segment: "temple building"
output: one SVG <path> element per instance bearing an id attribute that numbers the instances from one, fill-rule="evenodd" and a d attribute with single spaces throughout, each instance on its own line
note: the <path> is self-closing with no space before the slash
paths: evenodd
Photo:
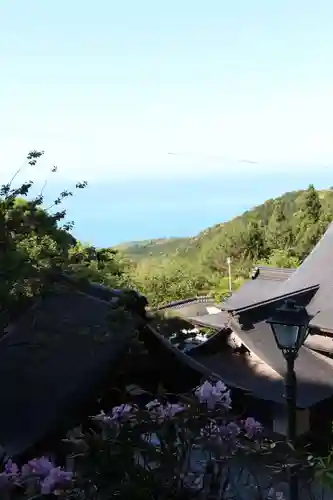
<path id="1" fill-rule="evenodd" d="M 188 355 L 220 376 L 222 380 L 237 392 L 243 394 L 254 408 L 254 400 L 261 417 L 273 432 L 284 435 L 286 431 L 286 403 L 284 395 L 284 379 L 286 368 L 286 361 L 277 346 L 271 328 L 266 322 L 278 306 L 282 305 L 285 300 L 291 298 L 298 304 L 306 307 L 308 313 L 312 318 L 309 325 L 309 334 L 299 351 L 295 366 L 297 381 L 297 427 L 298 435 L 306 434 L 319 429 L 330 428 L 333 415 L 333 226 L 332 223 L 322 238 L 298 269 L 283 269 L 264 267 L 255 268 L 251 278 L 224 302 L 216 306 L 209 298 L 201 297 L 168 305 L 166 310 L 187 319 L 190 324 L 214 329 L 217 333 L 204 343 L 190 351 Z"/>

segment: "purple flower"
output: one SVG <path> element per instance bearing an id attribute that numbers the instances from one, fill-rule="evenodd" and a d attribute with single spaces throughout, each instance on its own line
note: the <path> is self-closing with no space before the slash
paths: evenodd
<path id="1" fill-rule="evenodd" d="M 59 467 L 54 467 L 49 473 L 46 478 L 42 481 L 41 486 L 41 494 L 45 495 L 50 494 L 58 490 L 63 490 L 68 488 L 72 483 L 73 477 L 73 473 L 64 470 Z"/>
<path id="2" fill-rule="evenodd" d="M 164 406 L 163 411 L 164 409 L 164 416 L 167 418 L 172 418 L 176 415 L 184 411 L 185 409 L 185 407 L 183 405 L 179 404 L 172 404 L 168 403 Z"/>
<path id="3" fill-rule="evenodd" d="M 47 457 L 43 456 L 42 457 L 31 460 L 22 468 L 22 474 L 23 476 L 27 476 L 31 474 L 36 475 L 40 477 L 46 477 L 55 466 L 54 465 Z"/>
<path id="4" fill-rule="evenodd" d="M 268 500 L 285 500 L 285 496 L 284 496 L 283 492 L 276 491 L 274 488 L 270 488 L 270 489 L 268 492 Z"/>
<path id="5" fill-rule="evenodd" d="M 118 424 L 121 422 L 132 420 L 134 418 L 134 414 L 137 409 L 137 407 L 133 405 L 127 404 L 123 404 L 113 408 L 109 414 L 105 414 L 103 411 L 98 415 L 94 417 L 94 420 L 98 421 L 102 423 L 111 425 L 112 424 Z"/>
<path id="6" fill-rule="evenodd" d="M 240 427 L 234 422 L 230 422 L 226 427 L 229 437 L 233 439 L 237 437 L 239 435 L 240 431 Z"/>
<path id="7" fill-rule="evenodd" d="M 136 408 L 135 406 L 128 404 L 123 404 L 119 406 L 117 406 L 112 409 L 111 418 L 118 421 L 125 421 L 131 419 Z"/>
<path id="8" fill-rule="evenodd" d="M 2 473 L 0 473 L 0 491 L 11 489 L 17 481 L 19 477 L 19 469 L 16 463 L 15 463 L 10 459 L 9 459 L 4 466 L 4 469 Z"/>
<path id="9" fill-rule="evenodd" d="M 156 399 L 150 402 L 145 406 L 149 412 L 151 417 L 160 423 L 166 419 L 175 417 L 179 413 L 185 411 L 185 406 L 181 404 L 175 404 L 167 403 L 164 405 Z"/>
<path id="10" fill-rule="evenodd" d="M 19 471 L 19 469 L 16 463 L 14 463 L 10 458 L 6 463 L 4 467 L 4 472 L 8 474 L 9 475 L 16 477 L 18 475 Z"/>
<path id="11" fill-rule="evenodd" d="M 159 423 L 163 422 L 165 417 L 165 414 L 163 406 L 157 399 L 155 399 L 146 404 L 146 407 L 149 412 L 151 418 L 155 420 Z"/>
<path id="12" fill-rule="evenodd" d="M 243 424 L 246 436 L 251 439 L 255 437 L 260 433 L 261 433 L 263 429 L 262 425 L 253 418 L 251 417 L 247 417 Z"/>
<path id="13" fill-rule="evenodd" d="M 111 424 L 113 421 L 114 420 L 111 415 L 107 414 L 103 411 L 101 413 L 93 417 L 92 416 L 93 420 L 106 424 Z"/>
<path id="14" fill-rule="evenodd" d="M 230 392 L 223 382 L 219 381 L 214 384 L 206 380 L 201 386 L 196 389 L 195 394 L 198 399 L 200 403 L 206 404 L 208 409 L 213 410 L 217 405 L 221 405 L 228 409 L 231 407 L 231 399 Z"/>

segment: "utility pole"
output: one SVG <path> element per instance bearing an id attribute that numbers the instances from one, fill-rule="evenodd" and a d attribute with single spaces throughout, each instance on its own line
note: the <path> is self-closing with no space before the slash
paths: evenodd
<path id="1" fill-rule="evenodd" d="M 227 258 L 228 270 L 229 287 L 229 292 L 231 295 L 232 291 L 232 285 L 231 268 L 231 258 L 229 257 Z"/>

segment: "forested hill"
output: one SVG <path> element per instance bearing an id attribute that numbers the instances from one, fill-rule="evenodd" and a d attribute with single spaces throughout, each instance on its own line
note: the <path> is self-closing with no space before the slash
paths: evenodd
<path id="1" fill-rule="evenodd" d="M 33 182 L 27 182 L 16 188 L 8 184 L 0 185 L 0 218 L 3 222 L 3 247 L 7 249 L 0 265 L 3 278 L 0 293 L 3 309 L 0 321 L 3 325 L 23 309 L 48 286 L 51 277 L 61 269 L 81 280 L 89 280 L 117 288 L 135 288 L 146 296 L 152 306 L 162 305 L 171 301 L 206 294 L 221 298 L 228 292 L 228 256 L 232 259 L 232 273 L 233 289 L 240 285 L 255 264 L 262 264 L 283 267 L 297 267 L 308 254 L 325 231 L 333 216 L 333 190 L 317 191 L 311 184 L 307 190 L 288 193 L 274 200 L 270 200 L 232 220 L 212 227 L 191 238 L 176 238 L 137 242 L 114 249 L 108 248 L 100 249 L 82 244 L 70 234 L 72 223 L 65 223 L 66 210 L 51 211 L 43 208 L 43 196 L 33 197 L 29 195 Z M 32 151 L 27 158 L 28 164 L 33 167 L 44 152 Z M 73 193 L 65 189 L 54 202 L 55 207 Z M 86 187 L 87 183 L 81 181 L 75 185 L 78 190 Z"/>
<path id="2" fill-rule="evenodd" d="M 115 249 L 126 254 L 127 256 L 135 261 L 138 261 L 143 258 L 150 257 L 155 257 L 172 255 L 180 249 L 188 247 L 189 238 L 173 238 L 164 238 L 147 240 L 125 243 L 114 247 Z"/>
<path id="3" fill-rule="evenodd" d="M 222 297 L 227 291 L 227 258 L 231 257 L 234 286 L 238 285 L 248 276 L 253 265 L 259 263 L 281 267 L 297 267 L 310 251 L 326 229 L 333 216 L 333 189 L 318 191 L 311 185 L 307 190 L 286 193 L 280 197 L 268 200 L 258 206 L 227 222 L 215 225 L 190 238 L 156 240 L 124 246 L 122 250 L 137 263 L 133 278 L 137 287 L 148 296 L 151 302 L 157 304 L 201 293 L 212 293 Z"/>
<path id="4" fill-rule="evenodd" d="M 224 231 L 238 228 L 240 224 L 246 224 L 249 220 L 254 218 L 261 221 L 265 225 L 267 225 L 277 203 L 282 204 L 286 218 L 292 218 L 297 211 L 302 200 L 302 195 L 306 191 L 300 190 L 286 193 L 275 199 L 270 199 L 237 217 L 227 222 L 217 224 L 204 230 L 194 237 L 173 238 L 161 238 L 124 243 L 115 247 L 115 249 L 124 253 L 135 261 L 155 257 L 170 257 L 191 249 L 195 249 L 200 252 L 200 248 L 212 239 L 218 239 L 226 233 Z M 333 214 L 333 189 L 318 191 L 318 195 L 325 211 Z"/>

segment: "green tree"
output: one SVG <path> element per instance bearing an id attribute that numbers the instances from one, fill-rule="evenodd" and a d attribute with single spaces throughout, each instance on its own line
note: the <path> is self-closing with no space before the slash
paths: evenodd
<path id="1" fill-rule="evenodd" d="M 313 223 L 315 224 L 319 221 L 321 214 L 322 207 L 319 195 L 313 184 L 310 184 L 307 190 L 306 190 L 301 198 L 300 209 L 302 215 L 301 219 L 309 224 Z"/>
<path id="2" fill-rule="evenodd" d="M 308 255 L 313 247 L 318 241 L 327 227 L 327 214 L 323 213 L 322 206 L 318 193 L 312 184 L 311 184 L 305 192 L 301 195 L 299 203 L 299 209 L 296 215 L 293 228 L 295 236 L 295 243 L 294 254 L 302 261 Z"/>
<path id="3" fill-rule="evenodd" d="M 244 257 L 252 262 L 257 262 L 262 259 L 267 257 L 269 250 L 267 247 L 264 228 L 262 224 L 258 220 L 252 219 L 249 223 L 243 235 L 244 253 Z"/>
<path id="4" fill-rule="evenodd" d="M 287 219 L 282 201 L 279 198 L 274 204 L 274 209 L 272 214 L 269 220 L 266 233 L 267 243 L 271 252 L 273 252 L 276 250 L 282 250 L 288 253 L 291 249 L 293 245 L 293 233 L 292 228 Z"/>
<path id="5" fill-rule="evenodd" d="M 110 250 L 97 250 L 91 247 L 81 245 L 69 232 L 73 226 L 73 222 L 66 222 L 66 210 L 56 210 L 66 198 L 73 195 L 71 191 L 63 190 L 48 209 L 43 208 L 43 194 L 29 198 L 33 182 L 26 182 L 17 188 L 12 187 L 14 176 L 11 182 L 1 185 L 0 192 L 0 270 L 1 276 L 0 285 L 1 321 L 2 327 L 15 315 L 30 303 L 31 299 L 40 293 L 48 284 L 51 273 L 61 270 L 75 273 L 81 277 L 94 278 L 98 281 L 112 285 L 116 285 L 123 282 L 122 278 L 125 273 L 125 265 L 115 252 Z M 27 162 L 30 167 L 34 167 L 44 152 L 31 151 L 27 157 Z M 75 185 L 76 190 L 86 188 L 87 182 L 80 182 Z"/>
<path id="6" fill-rule="evenodd" d="M 300 265 L 300 261 L 297 257 L 292 255 L 286 250 L 280 249 L 275 249 L 270 255 L 267 259 L 260 262 L 260 264 L 273 267 L 282 268 L 296 268 Z"/>

